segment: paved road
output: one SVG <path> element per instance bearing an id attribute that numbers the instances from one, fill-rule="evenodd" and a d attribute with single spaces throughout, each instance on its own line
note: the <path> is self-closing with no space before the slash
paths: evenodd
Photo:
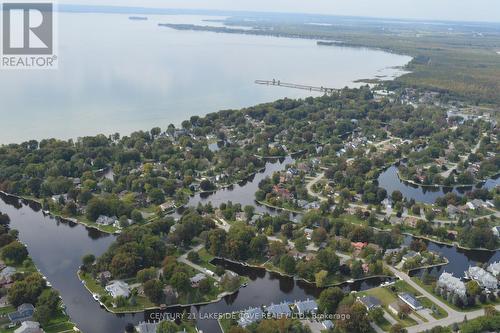
<path id="1" fill-rule="evenodd" d="M 312 189 L 313 186 L 317 183 L 323 178 L 324 178 L 324 173 L 322 172 L 317 176 L 307 183 L 306 188 L 308 192 L 308 194 L 314 197 L 316 197 L 320 199 L 320 201 L 326 201 L 329 199 L 319 194 L 315 193 Z"/>
<path id="2" fill-rule="evenodd" d="M 184 254 L 177 259 L 177 261 L 185 264 L 206 275 L 207 275 L 207 269 L 192 262 L 187 259 L 188 254 L 191 252 L 197 252 L 201 250 L 204 246 L 203 244 L 200 244 Z M 220 277 L 216 275 L 210 277 L 214 278 L 216 281 L 220 282 Z"/>

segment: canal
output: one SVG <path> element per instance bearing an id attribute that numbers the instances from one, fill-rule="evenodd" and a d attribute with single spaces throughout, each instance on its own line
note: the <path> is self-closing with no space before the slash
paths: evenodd
<path id="1" fill-rule="evenodd" d="M 420 186 L 403 181 L 399 178 L 397 166 L 391 166 L 381 173 L 378 179 L 379 186 L 387 190 L 388 195 L 397 190 L 401 192 L 408 200 L 413 199 L 418 202 L 422 202 L 430 204 L 434 203 L 436 199 L 445 195 L 446 193 L 453 192 L 461 196 L 469 191 L 473 190 L 473 186 L 463 187 L 432 187 Z M 500 184 L 500 177 L 489 179 L 483 183 L 479 183 L 475 188 L 485 188 L 490 189 Z"/>
<path id="2" fill-rule="evenodd" d="M 39 205 L 0 194 L 0 210 L 11 217 L 11 227 L 19 231 L 20 240 L 27 245 L 31 256 L 37 266 L 57 290 L 61 293 L 69 314 L 80 329 L 86 333 L 115 333 L 123 332 L 125 325 L 155 318 L 156 312 L 139 313 L 132 315 L 115 315 L 107 312 L 98 305 L 79 280 L 76 274 L 83 255 L 90 253 L 100 256 L 116 238 L 78 224 L 63 221 L 44 215 Z M 169 309 L 169 313 L 186 311 L 202 316 L 212 313 L 224 313 L 242 310 L 252 306 L 258 306 L 287 300 L 291 301 L 317 297 L 322 290 L 312 285 L 256 268 L 251 268 L 228 262 L 218 262 L 229 269 L 249 277 L 250 281 L 247 287 L 241 289 L 235 294 L 224 298 L 220 301 L 209 305 L 186 308 Z M 243 205 L 254 204 L 254 194 L 260 181 L 274 172 L 282 169 L 294 160 L 288 158 L 268 162 L 265 171 L 257 173 L 244 183 L 209 195 L 199 195 L 192 197 L 189 205 L 212 202 L 215 207 L 229 200 Z M 433 274 L 437 274 L 445 270 L 461 277 L 469 265 L 500 260 L 500 254 L 496 252 L 462 250 L 457 248 L 433 243 L 429 243 L 429 249 L 442 254 L 449 259 L 450 264 L 433 270 Z M 380 285 L 381 279 L 369 279 L 362 282 L 342 285 L 345 290 L 361 290 Z M 220 332 L 218 324 L 215 320 L 198 320 L 197 327 L 207 333 Z M 259 212 L 273 212 L 264 207 L 259 207 Z M 409 243 L 412 237 L 408 237 L 404 240 Z"/>

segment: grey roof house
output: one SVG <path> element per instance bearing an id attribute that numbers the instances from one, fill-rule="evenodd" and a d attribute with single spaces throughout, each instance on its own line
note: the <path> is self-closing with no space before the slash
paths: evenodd
<path id="1" fill-rule="evenodd" d="M 17 308 L 17 311 L 8 314 L 8 317 L 11 322 L 17 324 L 27 321 L 31 321 L 32 320 L 35 309 L 33 305 L 28 303 L 24 303 Z"/>
<path id="2" fill-rule="evenodd" d="M 366 308 L 369 311 L 377 307 L 381 307 L 381 303 L 379 299 L 375 297 L 371 296 L 363 296 L 365 297 L 358 298 L 358 301 L 362 303 Z"/>

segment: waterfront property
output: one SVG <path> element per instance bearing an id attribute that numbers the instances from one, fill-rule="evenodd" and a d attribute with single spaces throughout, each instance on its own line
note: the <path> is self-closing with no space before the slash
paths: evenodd
<path id="1" fill-rule="evenodd" d="M 157 332 L 158 324 L 159 323 L 153 322 L 140 322 L 136 327 L 137 332 L 140 333 L 155 333 Z"/>
<path id="2" fill-rule="evenodd" d="M 201 282 L 207 278 L 205 274 L 201 273 L 199 273 L 194 276 L 190 278 L 190 283 L 192 288 L 198 288 Z"/>
<path id="3" fill-rule="evenodd" d="M 318 309 L 318 304 L 313 300 L 308 299 L 304 301 L 299 301 L 295 303 L 295 306 L 298 313 L 301 316 L 309 314 L 316 313 Z"/>
<path id="4" fill-rule="evenodd" d="M 291 316 L 292 312 L 290 308 L 290 303 L 288 302 L 283 302 L 279 304 L 272 304 L 266 307 L 265 309 L 268 315 L 272 317 L 273 318 L 277 318 L 277 319 Z"/>
<path id="5" fill-rule="evenodd" d="M 488 266 L 487 271 L 489 271 L 494 276 L 498 278 L 500 274 L 500 262 L 494 262 Z"/>
<path id="6" fill-rule="evenodd" d="M 498 284 L 497 278 L 482 268 L 477 266 L 471 266 L 466 273 L 466 276 L 471 279 L 474 280 L 483 288 L 491 290 L 497 290 Z"/>
<path id="7" fill-rule="evenodd" d="M 109 284 L 105 287 L 106 291 L 108 291 L 113 298 L 120 297 L 118 296 L 126 297 L 126 298 L 130 296 L 130 290 L 129 286 L 126 282 L 119 280 L 115 280 Z"/>
<path id="8" fill-rule="evenodd" d="M 437 286 L 443 289 L 456 294 L 460 296 L 461 298 L 465 298 L 466 296 L 466 287 L 464 283 L 458 278 L 454 277 L 453 274 L 447 273 L 448 272 L 443 272 L 439 278 L 437 282 Z"/>
<path id="9" fill-rule="evenodd" d="M 369 311 L 377 307 L 380 307 L 381 305 L 381 301 L 377 298 L 373 296 L 367 295 L 369 296 L 364 296 L 360 298 L 358 298 L 358 301 L 362 303 L 366 308 Z"/>
<path id="10" fill-rule="evenodd" d="M 18 328 L 13 332 L 16 333 L 42 333 L 46 332 L 44 330 L 40 328 L 40 323 L 32 321 L 24 321 L 19 328 Z"/>
<path id="11" fill-rule="evenodd" d="M 266 316 L 260 307 L 253 307 L 255 308 L 250 308 L 240 313 L 240 318 L 238 321 L 238 325 L 242 327 L 246 327 L 251 324 L 257 322 L 261 320 Z"/>

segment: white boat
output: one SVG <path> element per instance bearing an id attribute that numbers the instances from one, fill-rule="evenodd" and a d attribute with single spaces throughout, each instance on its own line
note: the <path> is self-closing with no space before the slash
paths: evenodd
<path id="1" fill-rule="evenodd" d="M 99 300 L 99 296 L 100 295 L 96 294 L 91 295 L 93 296 L 94 300 L 99 302 L 100 298 Z"/>

